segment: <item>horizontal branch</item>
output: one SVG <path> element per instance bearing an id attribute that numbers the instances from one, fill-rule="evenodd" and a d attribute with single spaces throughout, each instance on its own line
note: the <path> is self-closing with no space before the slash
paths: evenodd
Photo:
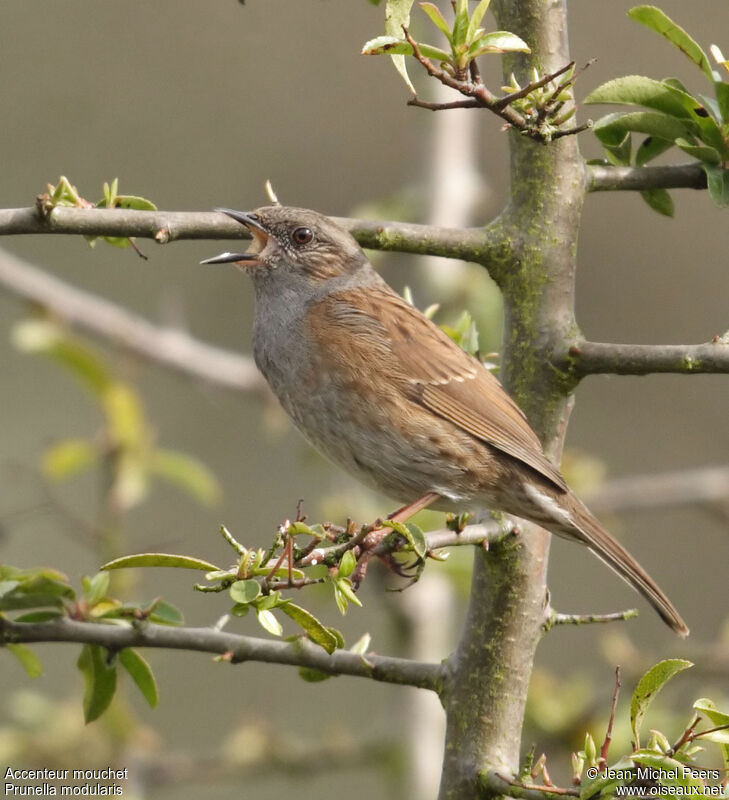
<path id="1" fill-rule="evenodd" d="M 124 626 L 76 621 L 64 617 L 50 622 L 20 623 L 0 618 L 0 643 L 17 643 L 69 642 L 100 645 L 112 651 L 130 647 L 190 650 L 228 656 L 232 664 L 250 661 L 310 668 L 332 675 L 347 675 L 372 679 L 378 681 L 439 691 L 443 669 L 441 665 L 373 654 L 360 655 L 346 650 L 337 650 L 331 654 L 303 638 L 288 642 L 250 637 L 209 628 L 179 628 L 153 624 L 148 622 Z"/>
<path id="2" fill-rule="evenodd" d="M 657 345 L 606 343 L 583 341 L 571 346 L 564 357 L 555 361 L 557 367 L 578 378 L 591 374 L 644 375 L 654 373 L 694 374 L 701 373 L 729 373 L 729 343 L 726 336 L 717 336 L 714 341 L 693 345 Z"/>
<path id="3" fill-rule="evenodd" d="M 267 392 L 264 380 L 256 368 L 251 358 L 206 344 L 190 336 L 182 330 L 155 325 L 116 304 L 72 286 L 5 251 L 0 251 L 0 285 L 20 297 L 43 306 L 69 322 L 121 345 L 137 355 L 175 370 L 223 387 L 242 391 L 262 393 Z"/>
<path id="4" fill-rule="evenodd" d="M 587 169 L 588 173 L 587 190 L 591 192 L 606 191 L 642 191 L 654 189 L 669 189 L 680 188 L 707 189 L 706 174 L 700 165 L 696 162 L 678 165 L 631 167 L 588 165 Z"/>
<path id="5" fill-rule="evenodd" d="M 177 240 L 204 239 L 241 240 L 251 238 L 246 228 L 226 215 L 218 212 L 198 212 L 142 211 L 127 209 L 83 209 L 58 206 L 44 219 L 35 208 L 0 209 L 0 235 L 37 234 L 58 234 L 150 238 L 162 244 Z M 335 221 L 347 229 L 364 248 L 438 255 L 445 257 L 473 260 L 475 253 L 480 253 L 486 245 L 484 231 L 476 228 L 469 229 L 449 228 L 420 224 L 333 217 Z"/>
<path id="6" fill-rule="evenodd" d="M 602 485 L 597 492 L 584 498 L 592 510 L 598 514 L 647 510 L 651 511 L 657 508 L 667 508 L 686 505 L 709 504 L 729 508 L 729 466 L 716 466 L 681 470 L 654 474 L 629 476 L 611 480 Z"/>

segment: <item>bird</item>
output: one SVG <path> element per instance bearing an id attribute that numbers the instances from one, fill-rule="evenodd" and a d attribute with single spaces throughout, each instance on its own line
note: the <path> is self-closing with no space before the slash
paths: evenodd
<path id="1" fill-rule="evenodd" d="M 376 271 L 355 239 L 330 218 L 312 210 L 276 204 L 247 212 L 224 208 L 215 209 L 245 226 L 253 237 L 247 252 L 226 252 L 200 263 L 207 264 L 233 263 L 252 277 L 255 294 L 253 329 L 253 359 L 287 414 L 314 447 L 367 485 L 415 509 L 427 506 L 446 512 L 488 507 L 535 523 L 554 534 L 583 544 L 647 599 L 666 624 L 681 637 L 690 631 L 671 601 L 632 555 L 606 530 L 568 486 L 560 471 L 549 460 L 523 412 L 488 368 L 453 342 L 442 330 L 394 291 Z"/>

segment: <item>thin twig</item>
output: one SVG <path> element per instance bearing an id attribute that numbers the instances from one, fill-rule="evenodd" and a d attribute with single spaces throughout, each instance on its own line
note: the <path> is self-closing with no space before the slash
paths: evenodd
<path id="1" fill-rule="evenodd" d="M 615 716 L 618 701 L 621 685 L 620 667 L 616 665 L 615 674 L 615 680 L 612 698 L 610 714 L 605 736 L 601 749 L 600 756 L 600 762 L 607 765 L 610 745 L 612 740 L 612 735 Z"/>
<path id="2" fill-rule="evenodd" d="M 459 101 L 455 101 L 442 103 L 425 101 L 421 100 L 417 96 L 408 100 L 407 105 L 426 109 L 436 111 L 455 109 L 472 108 L 482 108 L 483 104 L 474 99 Z"/>
<path id="3" fill-rule="evenodd" d="M 520 89 L 507 94 L 500 98 L 496 99 L 491 109 L 497 111 L 517 100 L 527 96 L 532 92 L 544 86 L 559 76 L 566 72 L 576 64 L 573 60 L 556 71 L 528 84 Z"/>
<path id="4" fill-rule="evenodd" d="M 603 624 L 618 621 L 625 621 L 638 616 L 638 609 L 630 609 L 623 611 L 604 614 L 570 614 L 558 613 L 551 609 L 548 609 L 544 627 L 548 630 L 556 626 L 565 625 Z"/>
<path id="5" fill-rule="evenodd" d="M 518 798 L 522 800 L 549 800 L 556 796 L 579 797 L 579 789 L 567 788 L 553 786 L 525 784 L 513 778 L 503 776 L 496 772 L 489 772 L 480 774 L 479 780 L 484 789 L 490 793 Z"/>
<path id="6" fill-rule="evenodd" d="M 19 296 L 48 308 L 63 319 L 113 341 L 142 358 L 162 364 L 175 370 L 230 389 L 261 394 L 267 393 L 264 380 L 256 368 L 251 358 L 203 343 L 181 330 L 155 325 L 116 304 L 72 286 L 3 250 L 0 254 L 0 285 Z"/>

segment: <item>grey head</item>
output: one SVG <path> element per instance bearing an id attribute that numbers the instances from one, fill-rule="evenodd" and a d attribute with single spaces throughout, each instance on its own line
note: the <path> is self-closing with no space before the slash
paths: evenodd
<path id="1" fill-rule="evenodd" d="M 330 291 L 337 286 L 381 282 L 359 245 L 349 233 L 329 218 L 312 210 L 276 205 L 261 207 L 249 213 L 223 208 L 216 209 L 246 226 L 252 234 L 252 243 L 246 252 L 224 253 L 202 262 L 203 264 L 234 263 L 253 277 L 257 290 L 264 290 L 272 284 L 290 289 L 298 286 L 316 294 L 325 288 Z"/>

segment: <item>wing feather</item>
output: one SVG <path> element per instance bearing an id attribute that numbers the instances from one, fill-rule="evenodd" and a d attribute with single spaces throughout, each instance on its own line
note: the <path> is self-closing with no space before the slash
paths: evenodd
<path id="1" fill-rule="evenodd" d="M 562 491 L 568 490 L 560 472 L 544 456 L 541 444 L 522 411 L 505 391 L 497 379 L 474 358 L 466 353 L 435 325 L 393 292 L 383 288 L 370 288 L 367 292 L 346 290 L 335 293 L 319 302 L 311 318 L 320 321 L 314 327 L 322 340 L 328 325 L 342 325 L 347 331 L 346 346 L 348 363 L 368 364 L 374 351 L 378 356 L 378 366 L 387 372 L 390 379 L 399 382 L 411 400 L 472 435 L 531 467 Z"/>

